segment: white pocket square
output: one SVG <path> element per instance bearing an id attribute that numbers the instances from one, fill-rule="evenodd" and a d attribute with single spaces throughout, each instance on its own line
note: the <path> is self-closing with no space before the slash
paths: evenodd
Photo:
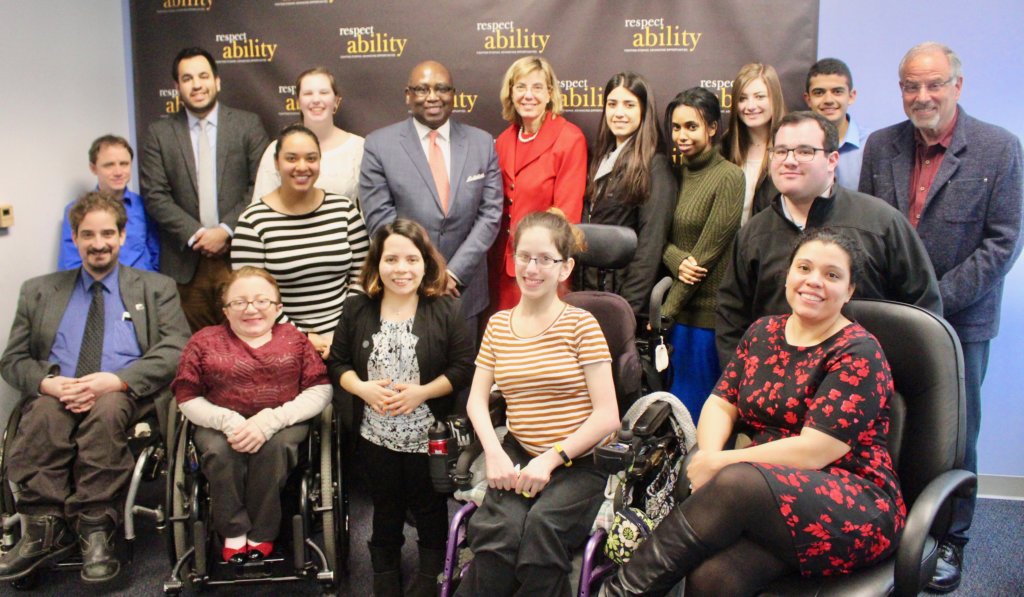
<path id="1" fill-rule="evenodd" d="M 482 179 L 484 178 L 485 174 L 483 173 L 473 175 L 469 176 L 466 180 L 467 183 Z"/>

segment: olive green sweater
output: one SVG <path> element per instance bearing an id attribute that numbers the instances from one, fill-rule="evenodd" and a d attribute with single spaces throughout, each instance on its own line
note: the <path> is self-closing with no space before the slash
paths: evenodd
<path id="1" fill-rule="evenodd" d="M 704 152 L 691 160 L 684 160 L 680 192 L 675 209 L 668 243 L 663 251 L 663 262 L 675 279 L 663 306 L 663 312 L 679 323 L 702 328 L 714 329 L 717 290 L 730 261 L 734 239 L 739 228 L 745 190 L 743 169 L 723 158 L 710 144 Z M 706 277 L 696 284 L 685 284 L 678 279 L 678 269 L 681 262 L 691 254 L 700 266 L 708 269 Z"/>

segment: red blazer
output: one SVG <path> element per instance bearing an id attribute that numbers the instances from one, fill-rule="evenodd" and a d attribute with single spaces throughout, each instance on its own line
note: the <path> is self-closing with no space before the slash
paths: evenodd
<path id="1" fill-rule="evenodd" d="M 553 118 L 549 112 L 535 140 L 521 148 L 517 157 L 517 136 L 520 128 L 513 123 L 496 140 L 496 150 L 502 175 L 505 198 L 502 223 L 500 227 L 498 240 L 492 247 L 492 252 L 503 254 L 506 275 L 514 277 L 515 272 L 510 239 L 517 224 L 526 214 L 555 206 L 562 210 L 571 223 L 580 223 L 586 182 L 587 148 L 585 137 L 579 128 L 561 116 Z"/>

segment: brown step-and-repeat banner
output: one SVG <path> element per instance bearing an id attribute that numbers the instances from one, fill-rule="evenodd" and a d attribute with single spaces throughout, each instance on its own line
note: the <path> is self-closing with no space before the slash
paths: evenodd
<path id="1" fill-rule="evenodd" d="M 817 56 L 818 0 L 437 0 L 428 3 L 409 0 L 131 0 L 137 131 L 141 138 L 150 122 L 181 109 L 170 70 L 174 55 L 185 46 L 201 46 L 217 58 L 224 104 L 258 113 L 271 135 L 299 117 L 293 94 L 295 75 L 311 66 L 324 65 L 336 76 L 344 98 L 336 124 L 361 136 L 407 116 L 403 93 L 410 69 L 421 60 L 436 59 L 450 68 L 456 86 L 455 117 L 497 135 L 504 128 L 498 95 L 503 73 L 516 58 L 537 53 L 550 60 L 560 80 L 567 114 L 592 140 L 597 131 L 606 80 L 619 71 L 632 70 L 643 74 L 654 86 L 659 113 L 675 94 L 694 85 L 715 90 L 727 110 L 732 104 L 731 82 L 740 66 L 749 62 L 768 62 L 778 69 L 789 109 L 801 108 L 805 73 Z"/>

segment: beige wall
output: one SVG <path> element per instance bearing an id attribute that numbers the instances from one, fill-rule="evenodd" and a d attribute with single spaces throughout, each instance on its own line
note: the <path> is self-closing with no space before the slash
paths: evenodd
<path id="1" fill-rule="evenodd" d="M 18 289 L 26 279 L 55 270 L 63 205 L 96 183 L 88 171 L 87 149 L 94 138 L 108 132 L 128 136 L 130 119 L 126 37 L 126 4 L 119 0 L 66 1 L 62 0 L 0 0 L 0 79 L 2 86 L 0 105 L 0 203 L 14 204 L 16 226 L 0 232 L 0 347 L 6 346 L 17 303 Z M 5 421 L 19 395 L 8 385 L 0 381 L 0 421 Z"/>

